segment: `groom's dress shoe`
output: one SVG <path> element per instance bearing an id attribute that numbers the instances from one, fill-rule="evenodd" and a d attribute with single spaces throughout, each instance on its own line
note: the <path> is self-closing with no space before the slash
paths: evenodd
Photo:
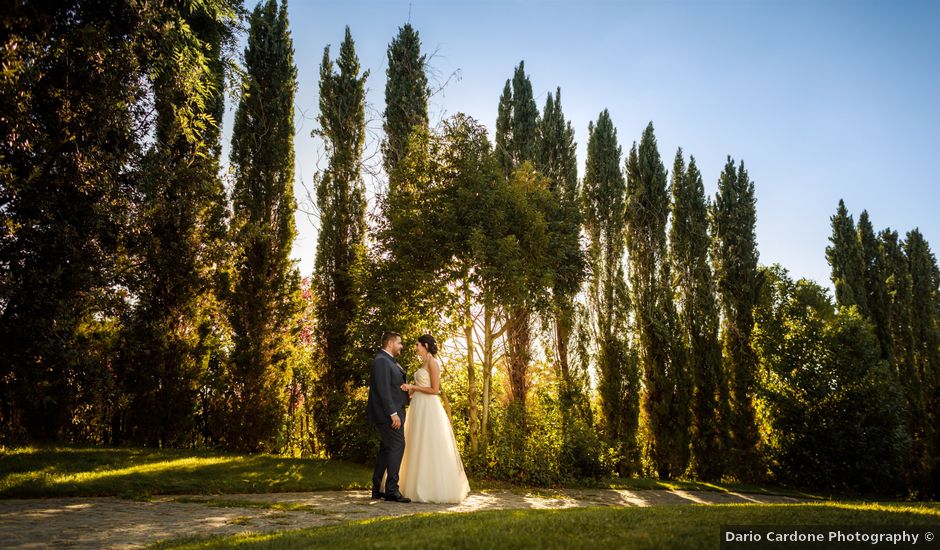
<path id="1" fill-rule="evenodd" d="M 410 499 L 401 495 L 386 495 L 385 500 L 389 502 L 410 503 L 411 501 Z"/>
<path id="2" fill-rule="evenodd" d="M 371 497 L 372 500 L 380 500 L 385 498 L 386 497 L 385 493 L 381 492 L 373 491 Z"/>

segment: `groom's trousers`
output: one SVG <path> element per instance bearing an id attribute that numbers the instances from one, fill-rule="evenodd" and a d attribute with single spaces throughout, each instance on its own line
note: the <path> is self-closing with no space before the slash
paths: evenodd
<path id="1" fill-rule="evenodd" d="M 373 492 L 380 491 L 383 475 L 387 473 L 385 484 L 385 495 L 399 495 L 399 473 L 405 448 L 404 429 L 404 418 L 402 418 L 402 426 L 397 430 L 393 429 L 391 424 L 377 424 L 376 426 L 380 434 L 381 442 L 373 475 L 373 483 L 372 488 Z"/>

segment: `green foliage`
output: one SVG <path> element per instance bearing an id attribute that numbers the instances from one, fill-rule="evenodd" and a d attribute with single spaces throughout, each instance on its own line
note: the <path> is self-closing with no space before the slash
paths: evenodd
<path id="1" fill-rule="evenodd" d="M 624 242 L 624 208 L 625 180 L 620 167 L 621 149 L 607 109 L 600 113 L 596 124 L 589 125 L 587 162 L 580 197 L 585 231 L 588 237 L 587 259 L 590 271 L 587 293 L 587 316 L 579 336 L 584 347 L 578 355 L 594 357 L 597 370 L 602 429 L 608 444 L 616 449 L 617 469 L 621 475 L 630 475 L 638 470 L 639 460 L 637 433 L 639 421 L 639 367 L 635 351 L 629 345 L 629 297 L 623 268 Z"/>
<path id="2" fill-rule="evenodd" d="M 687 351 L 688 382 L 693 390 L 691 398 L 691 473 L 698 479 L 717 481 L 721 479 L 724 470 L 723 457 L 723 445 L 727 439 L 727 382 L 721 361 L 721 349 L 718 337 L 719 318 L 714 278 L 708 257 L 711 241 L 708 223 L 708 210 L 702 178 L 692 156 L 686 169 L 680 148 L 676 155 L 672 176 L 672 221 L 670 229 L 670 261 L 673 274 L 673 290 L 679 309 L 678 323 L 682 345 Z"/>
<path id="3" fill-rule="evenodd" d="M 761 399 L 770 434 L 767 451 L 772 470 L 777 479 L 788 484 L 840 490 L 897 494 L 901 488 L 903 460 L 909 451 L 910 442 L 904 422 L 904 398 L 897 376 L 881 358 L 872 325 L 853 308 L 842 308 L 836 313 L 824 289 L 805 279 L 793 282 L 783 268 L 776 266 L 765 271 L 766 282 L 761 302 L 755 313 L 756 321 L 754 340 L 761 364 Z"/>
<path id="4" fill-rule="evenodd" d="M 427 128 L 428 122 L 427 102 L 430 93 L 426 72 L 426 55 L 421 54 L 419 34 L 409 23 L 400 28 L 398 34 L 389 45 L 387 52 L 388 64 L 386 74 L 384 126 L 385 136 L 382 146 L 382 152 L 385 170 L 389 177 L 390 191 L 397 186 L 393 177 L 399 162 L 404 156 L 408 147 L 409 137 L 415 126 Z"/>
<path id="5" fill-rule="evenodd" d="M 647 442 L 648 458 L 660 479 L 670 479 L 684 473 L 689 459 L 690 390 L 692 381 L 681 343 L 676 334 L 677 322 L 672 292 L 672 275 L 668 256 L 666 227 L 669 210 L 669 194 L 666 171 L 659 154 L 653 127 L 651 122 L 645 130 L 638 148 L 634 143 L 627 165 L 627 183 L 625 200 L 626 246 L 629 257 L 629 277 L 643 379 L 642 409 L 649 437 Z M 685 177 L 684 166 L 679 164 L 679 177 Z"/>
<path id="6" fill-rule="evenodd" d="M 865 272 L 864 276 L 866 296 L 865 300 L 881 347 L 881 356 L 893 365 L 894 361 L 894 353 L 890 327 L 890 303 L 886 283 L 886 261 L 884 254 L 869 218 L 867 211 L 863 211 L 859 217 L 858 228 L 858 239 L 860 243 Z"/>
<path id="7" fill-rule="evenodd" d="M 826 255 L 832 269 L 832 279 L 835 289 L 836 303 L 841 307 L 847 307 L 855 305 L 863 316 L 868 316 L 867 290 L 865 281 L 866 269 L 862 248 L 852 216 L 848 214 L 844 203 L 841 199 L 836 213 L 831 219 L 833 233 L 829 240 L 832 244 L 826 248 Z"/>
<path id="8" fill-rule="evenodd" d="M 321 408 L 315 417 L 325 450 L 331 457 L 349 456 L 354 451 L 343 446 L 351 436 L 341 431 L 340 418 L 353 414 L 344 407 L 349 403 L 345 397 L 354 387 L 363 385 L 367 358 L 356 352 L 367 346 L 350 340 L 349 329 L 362 302 L 365 261 L 365 196 L 359 170 L 365 135 L 365 83 L 369 71 L 360 74 L 360 66 L 351 34 L 347 26 L 335 71 L 326 46 L 321 64 L 319 129 L 314 132 L 325 140 L 330 154 L 329 164 L 317 182 L 317 202 L 321 223 L 318 236 L 313 282 L 317 298 L 316 330 L 319 356 L 317 360 L 321 368 L 319 397 Z"/>
<path id="9" fill-rule="evenodd" d="M 275 0 L 257 6 L 251 15 L 248 42 L 244 55 L 246 71 L 232 136 L 232 164 L 234 171 L 232 242 L 235 247 L 231 288 L 226 290 L 228 320 L 232 328 L 234 345 L 221 406 L 227 409 L 224 420 L 219 427 L 226 447 L 253 452 L 280 449 L 279 437 L 287 411 L 289 371 L 297 329 L 296 317 L 299 311 L 299 277 L 290 256 L 295 236 L 293 182 L 294 169 L 293 124 L 296 72 L 285 4 L 279 8 Z"/>

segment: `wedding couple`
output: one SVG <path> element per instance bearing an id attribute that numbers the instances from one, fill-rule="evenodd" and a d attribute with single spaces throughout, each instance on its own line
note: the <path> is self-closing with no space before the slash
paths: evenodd
<path id="1" fill-rule="evenodd" d="M 415 374 L 415 384 L 407 384 L 405 371 L 395 360 L 403 346 L 400 334 L 386 331 L 382 338 L 382 348 L 372 362 L 367 412 L 369 422 L 377 426 L 381 442 L 372 481 L 372 498 L 404 503 L 412 502 L 459 503 L 466 497 L 470 490 L 451 424 L 438 396 L 440 389 L 440 364 L 436 357 L 438 350 L 435 340 L 429 335 L 420 336 L 415 345 L 416 352 L 423 364 Z M 410 401 L 409 411 L 406 419 L 405 407 Z"/>

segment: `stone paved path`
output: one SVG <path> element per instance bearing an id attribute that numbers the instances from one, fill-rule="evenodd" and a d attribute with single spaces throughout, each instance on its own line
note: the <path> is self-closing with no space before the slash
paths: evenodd
<path id="1" fill-rule="evenodd" d="M 539 495 L 500 491 L 474 492 L 460 505 L 386 503 L 382 501 L 371 501 L 367 491 L 347 491 L 178 497 L 160 496 L 146 502 L 107 498 L 67 498 L 0 500 L 0 549 L 59 548 L 139 548 L 158 541 L 191 536 L 231 535 L 243 532 L 266 532 L 304 528 L 384 516 L 399 516 L 429 512 L 464 512 L 504 509 L 550 509 L 591 506 L 636 506 L 744 503 L 794 503 L 802 500 L 790 497 L 700 491 L 626 490 L 567 490 Z M 279 510 L 263 507 L 263 503 L 278 503 L 289 508 L 300 506 L 300 510 Z"/>

